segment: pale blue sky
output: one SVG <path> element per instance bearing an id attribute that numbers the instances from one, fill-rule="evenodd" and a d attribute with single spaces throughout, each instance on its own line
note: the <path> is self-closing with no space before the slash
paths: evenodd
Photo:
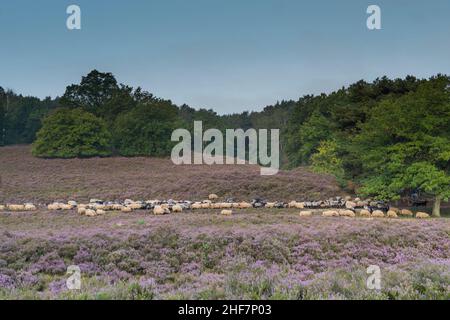
<path id="1" fill-rule="evenodd" d="M 178 0 L 39 0 L 0 0 L 0 85 L 24 94 L 42 97 L 62 95 L 67 84 L 79 83 L 81 76 L 93 69 L 112 72 L 120 82 L 142 87 L 158 96 L 169 99 L 178 104 L 186 103 L 196 108 L 203 107 L 212 108 L 221 113 L 239 112 L 245 110 L 258 110 L 281 99 L 296 99 L 305 94 L 331 91 L 360 79 L 372 80 L 378 76 L 403 77 L 409 73 L 423 78 L 438 73 L 450 73 L 450 1 L 366 0 Z M 378 4 L 382 10 L 382 31 L 369 31 L 366 27 L 366 9 L 369 4 Z M 78 4 L 82 11 L 82 31 L 69 31 L 66 27 L 66 7 L 71 4 Z"/>

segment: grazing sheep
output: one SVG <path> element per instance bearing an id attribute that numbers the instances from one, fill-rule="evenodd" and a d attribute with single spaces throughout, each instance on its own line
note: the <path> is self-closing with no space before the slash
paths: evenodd
<path id="1" fill-rule="evenodd" d="M 304 202 L 297 202 L 295 206 L 295 208 L 299 209 L 303 209 L 304 207 Z"/>
<path id="2" fill-rule="evenodd" d="M 37 209 L 37 208 L 34 204 L 28 203 L 27 202 L 24 206 L 24 210 L 27 211 L 36 211 Z"/>
<path id="3" fill-rule="evenodd" d="M 96 212 L 97 215 L 102 215 L 106 214 L 106 211 L 105 211 L 101 209 L 97 209 Z"/>
<path id="4" fill-rule="evenodd" d="M 301 217 L 305 217 L 312 216 L 312 212 L 310 211 L 300 211 L 299 216 Z"/>
<path id="5" fill-rule="evenodd" d="M 245 209 L 253 207 L 252 206 L 250 203 L 246 202 L 240 202 L 239 204 L 239 208 L 241 209 Z"/>
<path id="6" fill-rule="evenodd" d="M 377 218 L 381 218 L 385 217 L 385 215 L 383 211 L 380 210 L 376 210 L 372 212 L 371 216 Z"/>
<path id="7" fill-rule="evenodd" d="M 421 219 L 431 218 L 430 217 L 430 215 L 424 212 L 417 212 L 416 214 L 416 218 Z"/>
<path id="8" fill-rule="evenodd" d="M 183 210 L 182 206 L 177 204 L 173 206 L 172 207 L 172 212 L 177 213 L 181 213 Z"/>
<path id="9" fill-rule="evenodd" d="M 68 204 L 74 207 L 78 206 L 77 205 L 77 202 L 75 201 L 68 201 Z"/>
<path id="10" fill-rule="evenodd" d="M 62 210 L 72 210 L 74 207 L 72 205 L 68 204 L 61 204 L 61 206 L 60 206 Z"/>
<path id="11" fill-rule="evenodd" d="M 389 211 L 393 211 L 398 214 L 400 211 L 398 208 L 394 207 L 390 207 L 389 210 Z"/>
<path id="12" fill-rule="evenodd" d="M 4 211 L 6 207 L 4 205 L 0 205 L 0 211 Z"/>
<path id="13" fill-rule="evenodd" d="M 211 207 L 211 203 L 207 202 L 206 203 L 202 203 L 201 206 L 202 209 L 209 209 Z"/>
<path id="14" fill-rule="evenodd" d="M 137 202 L 133 202 L 135 203 L 132 203 L 128 205 L 131 209 L 136 210 L 138 210 L 142 208 L 142 203 Z"/>
<path id="15" fill-rule="evenodd" d="M 91 217 L 96 216 L 96 211 L 91 209 L 87 209 L 85 212 L 85 215 Z"/>
<path id="16" fill-rule="evenodd" d="M 288 203 L 288 208 L 296 208 L 297 202 L 296 201 L 292 201 Z"/>
<path id="17" fill-rule="evenodd" d="M 78 214 L 83 215 L 85 215 L 87 210 L 87 209 L 83 207 L 79 207 L 77 210 Z"/>
<path id="18" fill-rule="evenodd" d="M 323 212 L 322 215 L 322 216 L 327 217 L 335 217 L 339 216 L 339 213 L 337 211 L 331 210 L 327 210 Z"/>
<path id="19" fill-rule="evenodd" d="M 211 208 L 214 209 L 221 209 L 221 205 L 223 204 L 220 203 L 213 203 L 212 205 L 211 203 Z"/>
<path id="20" fill-rule="evenodd" d="M 164 215 L 165 213 L 165 211 L 163 207 L 159 205 L 158 205 L 154 207 L 153 212 L 156 215 Z"/>
<path id="21" fill-rule="evenodd" d="M 209 194 L 208 199 L 211 200 L 215 200 L 219 198 L 216 194 Z"/>
<path id="22" fill-rule="evenodd" d="M 48 210 L 53 211 L 53 210 L 57 210 L 61 209 L 59 207 L 59 203 L 54 203 L 50 204 L 47 206 Z"/>
<path id="23" fill-rule="evenodd" d="M 111 207 L 111 209 L 117 211 L 121 211 L 124 207 L 123 205 L 119 204 L 113 204 Z"/>
<path id="24" fill-rule="evenodd" d="M 355 217 L 355 213 L 351 210 L 339 210 L 338 212 L 340 216 L 349 217 Z"/>
<path id="25" fill-rule="evenodd" d="M 359 214 L 361 217 L 370 217 L 371 215 L 370 211 L 365 209 L 362 209 Z"/>
<path id="26" fill-rule="evenodd" d="M 200 209 L 202 208 L 201 203 L 197 202 L 196 202 L 191 205 L 191 209 L 195 210 L 196 209 Z"/>
<path id="27" fill-rule="evenodd" d="M 397 213 L 393 210 L 389 210 L 387 213 L 387 217 L 390 218 L 398 218 Z"/>
<path id="28" fill-rule="evenodd" d="M 233 211 L 231 210 L 225 210 L 225 209 L 221 211 L 221 215 L 225 215 L 229 216 L 233 214 Z"/>
<path id="29" fill-rule="evenodd" d="M 407 216 L 411 217 L 413 216 L 413 212 L 407 209 L 403 209 L 398 213 L 403 216 Z"/>
<path id="30" fill-rule="evenodd" d="M 232 203 L 232 208 L 239 208 L 239 206 L 240 208 L 239 203 Z"/>
<path id="31" fill-rule="evenodd" d="M 354 209 L 357 205 L 357 203 L 350 201 L 346 201 L 345 206 L 348 209 Z"/>
<path id="32" fill-rule="evenodd" d="M 8 204 L 7 207 L 8 210 L 13 211 L 25 211 L 25 207 L 24 205 Z"/>
<path id="33" fill-rule="evenodd" d="M 269 202 L 267 203 L 266 203 L 265 207 L 268 208 L 274 208 L 275 204 L 275 202 Z"/>
<path id="34" fill-rule="evenodd" d="M 132 212 L 133 210 L 133 209 L 127 206 L 123 206 L 121 209 L 121 212 L 128 213 Z"/>
<path id="35" fill-rule="evenodd" d="M 224 202 L 226 203 L 221 203 L 221 209 L 228 209 L 232 208 L 232 203 L 228 203 Z"/>

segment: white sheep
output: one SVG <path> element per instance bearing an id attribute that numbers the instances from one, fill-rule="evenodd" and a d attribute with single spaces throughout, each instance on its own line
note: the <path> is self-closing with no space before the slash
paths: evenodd
<path id="1" fill-rule="evenodd" d="M 165 211 L 163 207 L 159 205 L 157 206 L 155 206 L 153 210 L 153 213 L 156 215 L 164 215 L 165 213 Z"/>
<path id="2" fill-rule="evenodd" d="M 181 213 L 183 210 L 182 206 L 177 204 L 175 205 L 173 205 L 172 208 L 172 212 L 177 213 Z"/>
<path id="3" fill-rule="evenodd" d="M 385 215 L 383 211 L 380 210 L 376 210 L 372 212 L 371 216 L 377 218 L 381 218 L 385 217 Z"/>
<path id="4" fill-rule="evenodd" d="M 13 211 L 25 211 L 25 206 L 23 205 L 12 204 L 8 204 L 7 207 L 8 210 Z"/>
<path id="5" fill-rule="evenodd" d="M 221 211 L 221 215 L 225 215 L 229 216 L 233 214 L 233 212 L 234 211 L 225 209 Z"/>
<path id="6" fill-rule="evenodd" d="M 416 218 L 421 219 L 425 219 L 430 218 L 430 215 L 424 212 L 417 212 L 416 214 Z"/>
<path id="7" fill-rule="evenodd" d="M 34 204 L 30 203 L 26 203 L 24 206 L 24 210 L 27 211 L 36 211 L 37 209 L 37 208 Z"/>

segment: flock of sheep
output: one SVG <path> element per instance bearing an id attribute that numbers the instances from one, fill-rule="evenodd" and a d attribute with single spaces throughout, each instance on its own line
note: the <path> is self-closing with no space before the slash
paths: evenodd
<path id="1" fill-rule="evenodd" d="M 363 200 L 356 198 L 352 200 L 350 196 L 343 198 L 339 197 L 333 198 L 323 201 L 306 201 L 304 202 L 292 201 L 288 203 L 282 202 L 268 202 L 261 199 L 254 199 L 250 202 L 235 202 L 234 199 L 228 199 L 223 202 L 218 202 L 219 197 L 215 194 L 209 194 L 208 199 L 198 202 L 169 200 L 165 201 L 154 200 L 146 201 L 135 201 L 128 199 L 122 202 L 106 202 L 96 199 L 91 199 L 88 204 L 79 204 L 73 200 L 66 203 L 56 202 L 47 205 L 47 209 L 51 211 L 62 210 L 77 210 L 78 214 L 91 217 L 105 214 L 109 211 L 131 212 L 135 210 L 150 210 L 156 215 L 161 215 L 173 213 L 180 213 L 186 210 L 215 209 L 220 209 L 222 215 L 232 215 L 235 209 L 262 208 L 292 208 L 301 209 L 299 215 L 302 217 L 313 216 L 313 210 L 320 210 L 322 216 L 329 217 L 355 217 L 357 216 L 371 218 L 396 218 L 399 216 L 414 217 L 414 213 L 409 210 L 390 207 L 382 201 Z M 0 205 L 0 211 L 21 212 L 38 210 L 37 206 L 31 203 L 15 204 Z M 416 212 L 415 217 L 421 219 L 431 217 L 426 212 Z"/>

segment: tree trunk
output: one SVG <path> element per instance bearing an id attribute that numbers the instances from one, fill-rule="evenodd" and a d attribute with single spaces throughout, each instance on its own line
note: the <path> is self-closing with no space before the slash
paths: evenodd
<path id="1" fill-rule="evenodd" d="M 441 202 L 441 198 L 440 196 L 436 196 L 433 207 L 432 216 L 435 217 L 440 217 L 440 210 Z"/>

